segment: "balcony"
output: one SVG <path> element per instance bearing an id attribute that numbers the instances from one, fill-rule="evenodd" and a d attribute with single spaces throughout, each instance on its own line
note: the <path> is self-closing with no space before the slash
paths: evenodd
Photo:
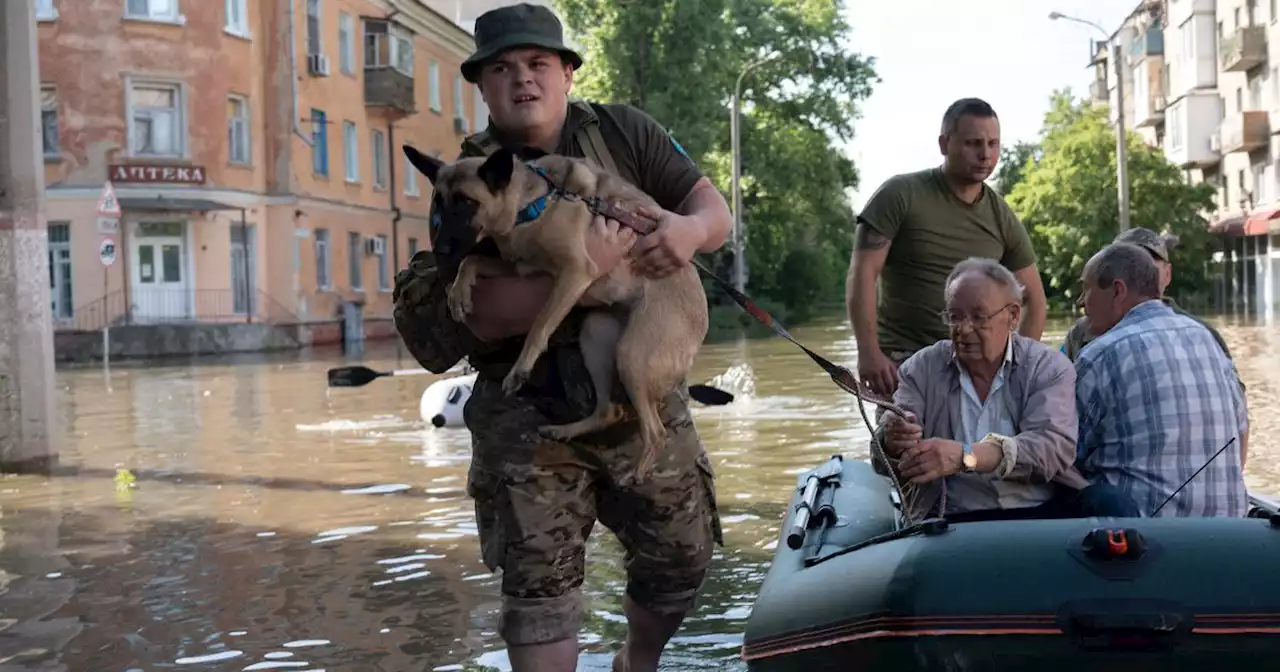
<path id="1" fill-rule="evenodd" d="M 1246 26 L 1238 29 L 1233 33 L 1222 40 L 1219 51 L 1221 69 L 1226 72 L 1246 72 L 1264 63 L 1267 57 L 1267 47 L 1265 26 Z"/>
<path id="2" fill-rule="evenodd" d="M 1221 121 L 1218 95 L 1212 92 L 1193 92 L 1172 103 L 1164 110 L 1165 120 L 1164 151 L 1169 161 L 1182 168 L 1204 168 L 1221 163 L 1221 155 L 1217 149 L 1219 143 L 1217 131 Z"/>
<path id="3" fill-rule="evenodd" d="M 1136 128 L 1156 126 L 1164 120 L 1165 116 L 1164 111 L 1167 105 L 1165 96 L 1160 94 L 1151 94 L 1143 98 L 1135 100 L 1134 120 Z"/>
<path id="4" fill-rule="evenodd" d="M 392 110 L 407 114 L 415 113 L 414 80 L 413 73 L 414 55 L 412 34 L 406 29 L 396 24 L 379 20 L 365 19 L 364 97 L 366 106 Z"/>
<path id="5" fill-rule="evenodd" d="M 1107 104 L 1110 100 L 1110 94 L 1106 79 L 1095 79 L 1089 86 L 1090 97 L 1093 103 L 1098 104 Z"/>
<path id="6" fill-rule="evenodd" d="M 1151 27 L 1142 35 L 1132 42 L 1129 59 L 1130 63 L 1136 63 L 1148 57 L 1157 56 L 1163 56 L 1164 48 L 1164 37 L 1162 28 L 1158 24 Z"/>
<path id="7" fill-rule="evenodd" d="M 1218 127 L 1216 146 L 1221 155 L 1236 152 L 1250 152 L 1269 146 L 1270 126 L 1268 112 L 1261 110 L 1252 110 L 1226 116 Z"/>
<path id="8" fill-rule="evenodd" d="M 414 81 L 412 76 L 407 75 L 392 67 L 365 68 L 364 77 L 364 93 L 366 106 L 373 107 L 388 108 L 411 115 L 415 110 Z"/>

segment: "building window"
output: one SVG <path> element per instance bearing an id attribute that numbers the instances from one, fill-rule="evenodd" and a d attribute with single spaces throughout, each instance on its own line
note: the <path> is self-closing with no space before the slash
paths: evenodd
<path id="1" fill-rule="evenodd" d="M 246 165 L 250 164 L 250 117 L 247 99 L 240 96 L 231 96 L 228 100 L 228 140 L 229 162 Z"/>
<path id="2" fill-rule="evenodd" d="M 356 135 L 356 127 L 353 121 L 343 121 L 343 143 L 345 178 L 346 182 L 358 182 L 359 176 L 358 143 Z"/>
<path id="3" fill-rule="evenodd" d="M 376 188 L 383 189 L 387 188 L 387 154 L 386 149 L 385 133 L 378 129 L 371 130 L 372 159 L 373 165 L 374 185 Z"/>
<path id="4" fill-rule="evenodd" d="M 328 176 L 327 125 L 326 113 L 317 109 L 311 109 L 313 170 L 316 175 Z"/>
<path id="5" fill-rule="evenodd" d="M 139 156 L 155 156 L 178 157 L 183 153 L 182 89 L 179 85 L 156 84 L 133 84 L 130 91 L 131 102 L 132 134 L 131 145 L 133 154 Z"/>
<path id="6" fill-rule="evenodd" d="M 1268 172 L 1266 163 L 1252 165 L 1253 179 L 1253 203 L 1256 205 L 1264 205 L 1269 203 L 1271 199 L 1270 191 L 1267 179 Z"/>
<path id="7" fill-rule="evenodd" d="M 178 8 L 178 0 L 127 0 L 125 18 L 154 20 L 158 21 L 175 22 L 179 21 Z"/>
<path id="8" fill-rule="evenodd" d="M 320 0 L 307 0 L 306 26 L 307 36 L 307 53 L 310 55 L 318 55 L 322 53 L 322 47 L 320 27 Z"/>
<path id="9" fill-rule="evenodd" d="M 404 158 L 404 168 L 403 172 L 405 181 L 404 192 L 407 196 L 416 197 L 420 197 L 420 191 L 419 174 L 406 155 Z"/>
<path id="10" fill-rule="evenodd" d="M 60 156 L 58 128 L 58 118 L 56 89 L 51 86 L 43 86 L 41 90 L 41 107 L 42 141 L 43 153 L 45 157 L 55 158 Z"/>
<path id="11" fill-rule="evenodd" d="M 355 68 L 355 47 L 353 35 L 354 27 L 352 16 L 344 12 L 339 14 L 339 28 L 338 41 L 340 68 L 344 74 L 354 74 Z"/>
<path id="12" fill-rule="evenodd" d="M 461 130 L 464 134 L 469 132 L 465 110 L 464 96 L 465 82 L 461 74 L 454 77 L 453 95 L 454 105 L 454 117 L 461 125 Z"/>
<path id="13" fill-rule="evenodd" d="M 225 23 L 224 27 L 226 31 L 235 35 L 248 38 L 249 34 L 247 11 L 247 0 L 225 0 Z"/>
<path id="14" fill-rule="evenodd" d="M 365 21 L 365 47 L 366 51 L 364 68 L 368 69 L 389 67 L 409 76 L 413 75 L 414 50 L 412 34 L 406 29 L 396 24 L 383 21 Z"/>
<path id="15" fill-rule="evenodd" d="M 379 291 L 391 291 L 390 270 L 388 251 L 388 238 L 384 235 L 378 235 L 376 239 L 380 242 L 377 252 Z"/>
<path id="16" fill-rule="evenodd" d="M 363 287 L 362 280 L 362 234 L 355 232 L 349 232 L 348 237 L 348 268 L 350 289 L 360 291 Z"/>
<path id="17" fill-rule="evenodd" d="M 36 0 L 35 7 L 37 20 L 42 21 L 52 21 L 58 19 L 58 14 L 54 6 L 54 0 Z"/>
<path id="18" fill-rule="evenodd" d="M 428 101 L 430 110 L 437 113 L 441 112 L 440 79 L 439 63 L 433 60 L 429 63 L 428 82 Z"/>
<path id="19" fill-rule="evenodd" d="M 73 317 L 72 272 L 70 238 L 70 224 L 66 222 L 50 222 L 47 227 L 48 250 L 52 307 L 52 316 L 56 319 L 69 319 Z"/>
<path id="20" fill-rule="evenodd" d="M 418 252 L 419 246 L 418 239 L 415 237 L 410 237 L 407 241 L 408 249 L 408 253 L 410 260 Z"/>
<path id="21" fill-rule="evenodd" d="M 330 240 L 329 231 L 325 229 L 315 229 L 314 236 L 316 275 L 317 289 L 328 289 L 332 287 L 330 271 Z"/>

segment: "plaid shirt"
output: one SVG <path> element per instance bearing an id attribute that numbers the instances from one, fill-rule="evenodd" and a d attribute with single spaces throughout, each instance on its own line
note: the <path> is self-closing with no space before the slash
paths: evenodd
<path id="1" fill-rule="evenodd" d="M 1161 512 L 1161 516 L 1244 516 L 1248 506 L 1240 459 L 1240 434 L 1248 427 L 1244 401 L 1233 364 L 1203 325 L 1154 299 L 1134 307 L 1117 325 L 1084 347 L 1077 360 L 1078 468 L 1092 481 L 1106 480 L 1130 495 L 1147 516 L 1232 438 L 1237 440 L 1202 471 Z"/>

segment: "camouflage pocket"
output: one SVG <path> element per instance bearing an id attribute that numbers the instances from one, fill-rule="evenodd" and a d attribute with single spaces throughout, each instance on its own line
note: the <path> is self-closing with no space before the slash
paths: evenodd
<path id="1" fill-rule="evenodd" d="M 714 470 L 707 455 L 704 451 L 695 460 L 701 478 L 702 488 L 708 509 L 708 515 L 713 538 L 716 544 L 724 546 L 722 526 L 718 512 Z"/>
<path id="2" fill-rule="evenodd" d="M 468 495 L 474 499 L 477 527 L 483 564 L 493 573 L 504 565 L 509 532 L 502 523 L 507 518 L 505 510 L 508 506 L 508 499 L 505 486 L 501 476 L 473 466 L 470 470 L 467 488 Z"/>

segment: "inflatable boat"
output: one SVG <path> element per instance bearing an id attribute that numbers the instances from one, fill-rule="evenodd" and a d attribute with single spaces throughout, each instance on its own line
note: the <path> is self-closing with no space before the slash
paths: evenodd
<path id="1" fill-rule="evenodd" d="M 941 518 L 905 526 L 893 487 L 864 460 L 842 460 L 839 455 L 800 476 L 781 530 L 773 560 L 745 629 L 742 657 L 751 671 L 884 670 L 1036 670 L 1194 670 L 1267 669 L 1280 656 L 1280 583 L 1265 578 L 1280 567 L 1280 517 L 1273 502 L 1251 497 L 1253 507 L 1248 518 L 1173 518 L 1032 520 L 950 523 Z"/>

